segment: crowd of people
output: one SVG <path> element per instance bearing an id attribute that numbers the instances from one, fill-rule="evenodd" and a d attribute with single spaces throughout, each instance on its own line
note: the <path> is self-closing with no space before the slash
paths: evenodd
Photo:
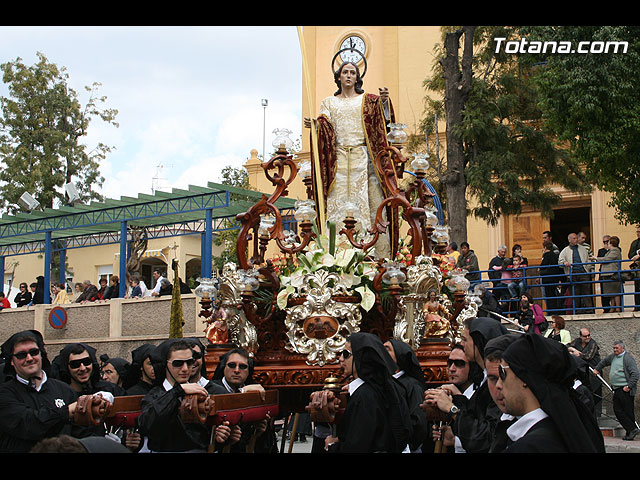
<path id="1" fill-rule="evenodd" d="M 601 413 L 603 372 L 608 367 L 614 412 L 626 432 L 624 440 L 633 440 L 640 432 L 634 418 L 634 400 L 640 375 L 635 361 L 621 341 L 614 342 L 612 354 L 601 358 L 598 345 L 587 328 L 580 329 L 580 338 L 567 342 L 556 319 L 549 335 L 512 331 L 495 318 L 475 317 L 466 320 L 460 343 L 452 347 L 447 363 L 448 377 L 437 388 L 430 388 L 413 348 L 396 338 L 383 343 L 375 333 L 351 333 L 339 357 L 348 400 L 334 428 L 315 435 L 311 453 L 524 453 L 604 453 L 604 441 L 596 420 Z M 213 375 L 207 375 L 204 359 L 205 347 L 198 338 L 172 338 L 156 344 L 146 343 L 133 350 L 130 359 L 109 357 L 85 342 L 66 345 L 50 360 L 42 335 L 34 329 L 14 334 L 1 345 L 0 420 L 0 453 L 91 451 L 134 453 L 159 452 L 205 452 L 278 453 L 275 419 L 267 414 L 264 419 L 250 423 L 209 425 L 205 422 L 187 420 L 195 408 L 187 398 L 206 398 L 210 395 L 265 391 L 261 385 L 253 382 L 254 358 L 241 348 L 233 348 L 221 356 Z M 122 428 L 104 423 L 83 423 L 78 420 L 93 405 L 132 395 L 142 396 L 135 424 Z"/>
<path id="2" fill-rule="evenodd" d="M 568 245 L 561 250 L 554 242 L 550 231 L 545 231 L 542 236 L 542 248 L 540 260 L 533 267 L 523 254 L 521 244 L 514 245 L 509 256 L 507 245 L 498 247 L 497 254 L 490 260 L 486 273 L 488 280 L 482 287 L 483 292 L 489 290 L 498 303 L 496 313 L 505 313 L 513 316 L 521 306 L 523 296 L 534 287 L 539 287 L 547 312 L 551 314 L 595 313 L 595 298 L 600 298 L 603 312 L 622 312 L 623 281 L 633 280 L 635 289 L 634 311 L 640 311 L 640 226 L 635 230 L 638 238 L 631 243 L 626 259 L 623 256 L 619 236 L 603 235 L 603 245 L 596 253 L 591 247 L 584 232 L 572 233 L 567 236 Z M 466 277 L 474 287 L 482 283 L 482 275 L 476 255 L 466 242 L 456 258 L 456 266 L 469 272 Z M 596 283 L 600 288 L 600 293 L 596 293 Z M 630 264 L 624 264 L 624 260 L 630 260 Z"/>
<path id="3" fill-rule="evenodd" d="M 234 348 L 223 355 L 211 379 L 205 377 L 204 346 L 198 338 L 178 338 L 165 340 L 159 344 L 143 344 L 131 352 L 131 359 L 115 358 L 98 354 L 96 348 L 85 343 L 73 343 L 65 346 L 53 359 L 49 359 L 42 335 L 37 330 L 26 330 L 12 335 L 1 346 L 3 380 L 0 384 L 0 452 L 5 453 L 92 451 L 132 453 L 157 452 L 197 452 L 218 451 L 268 453 L 276 448 L 275 435 L 270 418 L 248 424 L 229 425 L 227 420 L 216 426 L 186 421 L 184 401 L 189 395 L 201 396 L 257 391 L 265 392 L 261 385 L 249 383 L 253 373 L 253 360 L 244 349 Z M 115 397 L 141 395 L 140 414 L 131 428 L 120 428 L 102 423 L 88 423 L 79 421 L 87 406 L 102 402 L 114 403 Z"/>
<path id="4" fill-rule="evenodd" d="M 89 279 L 75 284 L 73 294 L 65 283 L 52 283 L 50 293 L 51 304 L 56 305 L 102 301 L 120 297 L 120 278 L 116 275 L 110 275 L 108 279 L 104 277 L 100 279 L 98 285 L 94 285 Z M 154 269 L 152 273 L 154 284 L 153 288 L 149 289 L 139 273 L 128 275 L 128 283 L 125 291 L 124 298 L 140 298 L 166 296 L 172 295 L 173 285 L 164 275 L 161 269 Z M 18 307 L 29 306 L 44 303 L 44 276 L 38 276 L 36 281 L 29 285 L 25 282 L 20 283 L 18 292 L 13 299 L 13 303 Z M 4 294 L 0 291 L 0 309 L 11 308 L 11 304 Z M 191 293 L 189 286 L 181 280 L 180 289 L 182 294 Z"/>

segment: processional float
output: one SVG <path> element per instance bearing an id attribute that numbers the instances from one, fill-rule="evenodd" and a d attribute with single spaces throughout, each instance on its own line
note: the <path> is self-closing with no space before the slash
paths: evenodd
<path id="1" fill-rule="evenodd" d="M 238 262 L 226 264 L 218 276 L 201 280 L 194 293 L 200 297 L 208 342 L 205 360 L 209 374 L 214 371 L 220 356 L 234 346 L 245 348 L 254 359 L 254 380 L 268 390 L 278 390 L 280 413 L 304 412 L 312 392 L 334 388 L 341 375 L 338 357 L 350 334 L 358 331 L 374 333 L 384 341 L 394 338 L 404 341 L 414 349 L 429 385 L 436 386 L 447 381 L 447 360 L 451 345 L 460 339 L 464 319 L 475 316 L 480 302 L 469 290 L 469 281 L 444 253 L 448 240 L 448 227 L 439 223 L 432 193 L 424 180 L 429 166 L 427 155 L 416 155 L 411 159 L 410 170 L 404 171 L 408 160 L 401 151 L 406 138 L 402 124 L 391 124 L 388 134 L 388 145 L 373 161 L 390 194 L 378 206 L 375 221 L 368 231 L 359 230 L 347 203 L 343 225 L 327 223 L 323 233 L 318 224 L 310 162 L 300 162 L 288 151 L 285 139 L 273 141 L 279 147 L 273 157 L 261 165 L 274 190 L 270 196 L 265 195 L 246 212 L 236 217 L 241 226 L 236 245 Z M 376 258 L 370 253 L 381 236 L 388 234 L 389 223 L 384 218 L 384 210 L 395 210 L 408 234 L 393 247 L 392 258 Z M 294 220 L 285 216 L 276 206 L 277 199 L 288 195 L 288 188 L 299 174 L 306 188 L 306 198 L 297 201 Z M 403 189 L 392 178 L 407 180 Z M 297 225 L 285 231 L 286 222 Z"/>

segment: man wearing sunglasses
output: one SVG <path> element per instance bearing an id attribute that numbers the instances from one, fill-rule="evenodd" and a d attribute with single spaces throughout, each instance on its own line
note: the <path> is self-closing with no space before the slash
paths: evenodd
<path id="1" fill-rule="evenodd" d="M 74 435 L 74 427 L 69 420 L 73 418 L 76 405 L 76 395 L 68 385 L 46 374 L 50 366 L 41 334 L 33 329 L 13 334 L 2 346 L 1 351 L 4 362 L 4 374 L 8 377 L 0 386 L 0 453 L 26 453 L 41 440 L 63 434 Z"/>
<path id="2" fill-rule="evenodd" d="M 162 343 L 153 351 L 152 360 L 155 370 L 155 379 L 154 386 L 141 402 L 141 413 L 137 420 L 141 435 L 146 437 L 149 450 L 153 452 L 165 452 L 202 453 L 207 452 L 210 443 L 222 444 L 228 441 L 235 444 L 239 439 L 239 432 L 232 431 L 227 422 L 214 428 L 204 423 L 196 422 L 183 422 L 180 413 L 180 409 L 183 399 L 188 395 L 198 395 L 203 398 L 211 394 L 212 382 L 206 388 L 198 383 L 191 383 L 192 369 L 195 362 L 191 342 L 181 339 L 170 339 Z M 214 393 L 221 393 L 218 389 Z"/>
<path id="3" fill-rule="evenodd" d="M 255 383 L 250 383 L 253 375 L 253 360 L 244 348 L 235 347 L 222 355 L 212 378 L 213 383 L 224 389 L 224 393 L 242 393 L 256 391 L 264 393 L 262 385 Z M 235 452 L 247 452 L 251 436 L 255 435 L 254 453 L 277 453 L 277 439 L 269 418 L 268 418 L 250 425 L 242 425 L 242 436 L 241 441 L 234 445 L 230 451 Z"/>
<path id="4" fill-rule="evenodd" d="M 594 415 L 572 390 L 576 371 L 576 365 L 564 345 L 539 335 L 522 335 L 504 350 L 499 368 L 499 378 L 495 386 L 503 394 L 505 411 L 518 419 L 505 431 L 511 442 L 502 452 L 508 453 L 604 453 L 604 441 Z"/>

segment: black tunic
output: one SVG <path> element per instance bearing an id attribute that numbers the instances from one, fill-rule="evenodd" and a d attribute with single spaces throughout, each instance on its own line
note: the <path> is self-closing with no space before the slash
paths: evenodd
<path id="1" fill-rule="evenodd" d="M 39 391 L 12 378 L 0 385 L 0 453 L 22 453 L 27 452 L 42 439 L 57 436 L 61 434 L 75 435 L 69 419 L 68 406 L 76 401 L 76 394 L 68 385 L 49 376 Z"/>
<path id="2" fill-rule="evenodd" d="M 330 452 L 354 453 L 394 452 L 393 435 L 389 421 L 389 416 L 378 391 L 373 387 L 364 382 L 349 399 L 343 416 L 338 426 L 338 435 L 339 441 L 330 448 Z"/>
<path id="3" fill-rule="evenodd" d="M 555 424 L 551 418 L 547 417 L 538 422 L 531 427 L 524 436 L 507 446 L 503 453 L 568 453 L 570 452 L 563 440 Z"/>

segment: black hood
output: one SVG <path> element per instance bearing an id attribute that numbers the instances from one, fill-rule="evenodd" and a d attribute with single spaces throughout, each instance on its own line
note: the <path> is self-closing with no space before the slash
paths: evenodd
<path id="1" fill-rule="evenodd" d="M 406 375 L 414 378 L 424 385 L 425 381 L 424 374 L 416 355 L 412 348 L 406 343 L 397 339 L 390 339 L 389 341 L 393 347 L 398 368 L 404 371 Z"/>
<path id="2" fill-rule="evenodd" d="M 515 375 L 526 383 L 536 397 L 541 407 L 553 420 L 571 453 L 589 453 L 593 452 L 604 453 L 604 445 L 601 433 L 593 415 L 582 402 L 573 388 L 577 372 L 576 364 L 566 346 L 559 342 L 539 335 L 523 335 L 504 351 L 503 358 Z"/>
<path id="3" fill-rule="evenodd" d="M 68 367 L 69 357 L 73 349 L 81 347 L 87 351 L 92 361 L 93 366 L 90 381 L 93 385 L 101 380 L 100 369 L 96 354 L 96 349 L 88 344 L 82 343 L 74 343 L 65 346 L 55 358 L 52 363 L 52 373 L 54 377 L 68 384 L 71 384 L 71 378 Z"/>
<path id="4" fill-rule="evenodd" d="M 142 345 L 131 352 L 132 360 L 127 375 L 123 379 L 123 385 L 125 389 L 129 389 L 139 381 L 142 375 L 141 369 L 146 358 L 150 357 L 155 349 L 155 345 L 148 343 Z"/>
<path id="5" fill-rule="evenodd" d="M 14 334 L 5 341 L 0 348 L 0 354 L 4 363 L 3 371 L 5 375 L 15 377 L 15 371 L 11 363 L 11 356 L 16 340 L 24 338 L 31 338 L 38 346 L 41 352 L 42 364 L 42 368 L 49 376 L 51 373 L 51 363 L 48 358 L 42 334 L 36 330 L 25 330 Z"/>
<path id="6" fill-rule="evenodd" d="M 509 333 L 507 329 L 501 324 L 499 320 L 487 317 L 477 317 L 470 320 L 469 331 L 474 343 L 483 359 L 485 358 L 485 347 L 488 341 L 492 339 Z"/>

